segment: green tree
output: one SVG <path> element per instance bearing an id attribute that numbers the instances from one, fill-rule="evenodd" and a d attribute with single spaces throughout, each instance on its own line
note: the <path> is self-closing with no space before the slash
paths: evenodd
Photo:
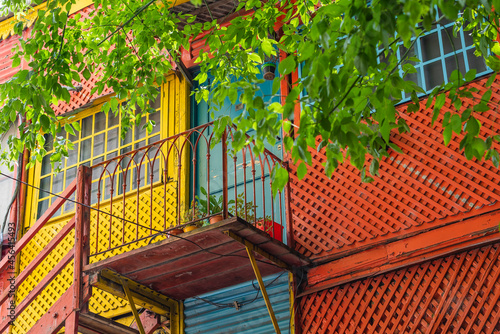
<path id="1" fill-rule="evenodd" d="M 195 93 L 198 101 L 210 99 L 211 109 L 220 108 L 226 99 L 245 105 L 246 113 L 234 120 L 224 115 L 216 121 L 218 131 L 232 122 L 239 128 L 232 144 L 238 150 L 249 141 L 244 135 L 250 129 L 255 129 L 256 151 L 262 150 L 266 141 L 273 142 L 281 129 L 288 133 L 292 125 L 290 120 L 296 103 L 301 103 L 300 127 L 294 130 L 294 137 L 285 137 L 285 148 L 298 163 L 299 178 L 305 175 L 311 156 L 307 149 L 325 149 L 327 158 L 325 169 L 329 176 L 345 159 L 362 171 L 363 180 L 369 180 L 377 173 L 380 159 L 388 154 L 389 149 L 400 150 L 388 140 L 391 130 L 411 131 L 394 106 L 406 96 L 412 96 L 407 112 L 417 112 L 420 108 L 419 96 L 425 92 L 416 82 L 405 80 L 405 76 L 415 72 L 415 59 L 406 54 L 398 60 L 395 50 L 402 44 L 409 50 L 417 38 L 444 19 L 454 21 L 455 32 L 462 28 L 473 36 L 477 55 L 485 56 L 488 66 L 496 72 L 500 69 L 500 62 L 495 54 L 500 54 L 497 38 L 500 0 L 375 0 L 301 1 L 295 2 L 271 0 L 266 2 L 254 0 L 241 1 L 236 10 L 244 8 L 251 11 L 248 15 L 237 16 L 229 26 L 220 26 L 216 20 L 202 24 L 194 23 L 195 17 L 170 11 L 170 3 L 164 0 L 94 0 L 96 10 L 90 19 L 67 15 L 73 0 L 50 0 L 34 25 L 32 38 L 22 41 L 13 55 L 14 66 L 19 66 L 22 58 L 28 60 L 30 69 L 20 71 L 0 88 L 0 102 L 3 106 L 0 132 L 5 132 L 18 113 L 23 116 L 20 138 L 13 138 L 1 158 L 12 161 L 25 148 L 32 151 L 32 163 L 45 155 L 43 133 L 51 133 L 56 139 L 52 162 L 60 161 L 73 146 L 57 134 L 63 126 L 69 133 L 79 130 L 74 122 L 62 124 L 51 106 L 71 98 L 67 88 L 80 82 L 80 73 L 85 79 L 96 73 L 98 78 L 93 91 L 102 92 L 105 87 L 111 87 L 116 94 L 102 109 L 106 112 L 118 113 L 119 100 L 131 99 L 122 113 L 122 123 L 128 126 L 141 121 L 133 110 L 137 104 L 144 114 L 148 112 L 147 104 L 157 93 L 156 86 L 161 84 L 174 63 L 180 65 L 180 47 L 188 49 L 189 39 L 209 30 L 206 40 L 210 51 L 199 53 L 200 71 L 196 78 L 201 86 Z M 467 158 L 490 159 L 498 167 L 499 155 L 492 147 L 492 142 L 500 140 L 499 136 L 478 138 L 481 122 L 473 116 L 488 109 L 491 91 L 480 98 L 474 98 L 472 89 L 463 85 L 476 76 L 473 70 L 463 76 L 457 71 L 453 72 L 448 83 L 435 88 L 430 95 L 428 105 L 434 104 L 434 120 L 447 99 L 456 109 L 444 117 L 444 142 L 448 143 L 454 133 L 463 135 L 461 145 Z M 265 57 L 276 56 L 280 50 L 288 55 L 278 66 L 279 74 L 273 82 L 273 94 L 277 94 L 281 82 L 301 64 L 303 76 L 297 81 L 290 84 L 290 91 L 285 104 L 267 104 L 258 93 L 260 80 L 257 75 Z M 21 22 L 26 5 L 24 0 L 16 0 L 2 10 L 13 10 Z M 281 170 L 274 172 L 277 185 L 283 184 L 288 175 Z M 475 106 L 462 110 L 463 98 L 475 99 Z M 191 0 L 212 14 L 205 0 Z M 369 169 L 365 171 L 365 161 L 369 155 L 374 158 Z M 15 28 L 19 35 L 23 26 L 20 22 Z M 316 137 L 321 137 L 321 144 L 316 148 Z M 181 22 L 187 22 L 182 29 L 177 28 Z M 275 27 L 281 27 L 276 35 Z M 154 124 L 145 125 L 150 129 Z"/>

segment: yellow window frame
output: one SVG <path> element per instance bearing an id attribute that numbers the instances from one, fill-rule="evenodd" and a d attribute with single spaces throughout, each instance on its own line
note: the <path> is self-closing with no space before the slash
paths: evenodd
<path id="1" fill-rule="evenodd" d="M 173 74 L 169 74 L 165 84 L 161 86 L 160 110 L 160 139 L 168 138 L 167 137 L 187 130 L 189 125 L 189 87 L 186 82 Z M 32 325 L 46 312 L 51 303 L 55 301 L 66 285 L 71 283 L 66 281 L 73 269 L 68 267 L 54 282 L 54 284 L 46 288 L 45 297 L 39 296 L 45 301 L 41 304 L 30 306 L 26 311 L 18 316 L 23 325 L 18 328 L 21 333 Z M 53 218 L 37 235 L 36 239 L 32 240 L 20 258 L 20 269 L 22 270 L 64 225 L 72 215 L 71 211 L 68 214 Z M 62 244 L 57 247 L 46 260 L 41 268 L 32 275 L 36 276 L 25 281 L 18 291 L 21 300 L 52 267 L 57 263 L 58 259 L 72 247 L 74 239 L 73 233 L 70 233 Z M 98 297 L 97 305 L 102 302 L 107 305 L 100 306 L 99 314 L 106 317 L 122 317 L 130 311 L 127 303 L 121 300 L 111 301 L 110 296 L 104 297 Z M 36 218 L 38 201 L 38 190 L 28 187 L 28 194 L 27 203 L 31 203 L 26 208 L 23 232 L 33 224 Z M 104 102 L 110 99 L 106 97 L 96 101 L 95 106 L 81 112 L 68 121 L 80 121 L 89 116 L 94 114 L 93 120 Z M 40 182 L 42 163 L 37 163 L 29 172 L 29 183 L 38 187 Z M 174 324 L 182 324 L 182 312 L 176 311 Z M 180 182 L 189 182 L 187 171 L 181 177 Z M 142 141 L 143 139 L 134 140 L 130 145 L 134 145 Z M 181 325 L 179 331 L 172 331 L 173 334 L 182 332 Z M 185 191 L 181 194 L 183 198 L 188 195 Z M 187 162 L 188 156 L 184 156 L 185 162 Z M 182 197 L 178 203 L 182 203 Z"/>

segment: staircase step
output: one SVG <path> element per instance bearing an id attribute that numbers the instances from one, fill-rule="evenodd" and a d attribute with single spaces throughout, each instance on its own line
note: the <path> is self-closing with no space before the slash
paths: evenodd
<path id="1" fill-rule="evenodd" d="M 98 333 L 103 334 L 139 334 L 139 331 L 130 327 L 124 325 L 90 312 L 88 313 L 79 313 L 79 324 L 78 331 L 83 334 L 94 334 Z"/>

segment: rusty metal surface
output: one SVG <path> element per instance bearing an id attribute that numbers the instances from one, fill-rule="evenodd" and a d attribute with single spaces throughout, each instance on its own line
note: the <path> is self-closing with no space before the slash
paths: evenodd
<path id="1" fill-rule="evenodd" d="M 238 218 L 231 218 L 181 235 L 177 238 L 173 237 L 96 263 L 92 263 L 84 268 L 85 273 L 90 274 L 97 273 L 104 269 L 110 269 L 136 282 L 174 299 L 181 300 L 250 280 L 255 276 L 247 255 L 244 245 L 227 236 L 224 231 L 229 230 L 251 242 L 273 256 L 290 265 L 297 268 L 309 264 L 309 261 L 293 251 L 283 244 L 273 239 L 265 233 Z M 259 255 L 257 257 L 259 268 L 264 276 L 282 271 L 280 267 L 272 264 L 265 258 Z"/>
<path id="2" fill-rule="evenodd" d="M 322 261 L 353 251 L 386 242 L 392 238 L 400 238 L 426 229 L 473 216 L 480 208 L 486 208 L 500 200 L 500 174 L 490 161 L 467 160 L 458 146 L 462 137 L 454 135 L 448 147 L 443 144 L 441 123 L 445 111 L 454 112 L 448 103 L 444 106 L 437 121 L 432 125 L 432 109 L 424 109 L 426 100 L 422 100 L 420 113 L 406 114 L 404 105 L 399 107 L 400 115 L 412 129 L 411 133 L 400 134 L 393 130 L 391 141 L 402 148 L 403 155 L 393 151 L 381 162 L 380 175 L 371 183 L 363 183 L 357 170 L 349 164 L 341 165 L 330 179 L 324 173 L 323 164 L 326 160 L 324 152 L 311 151 L 313 163 L 304 179 L 299 181 L 295 175 L 295 167 L 292 165 L 291 189 L 291 207 L 293 216 L 295 249 L 307 256 Z M 497 106 L 500 99 L 500 80 L 497 79 L 490 88 L 493 92 L 490 106 L 493 110 L 473 114 L 482 122 L 481 136 L 496 134 L 500 124 L 497 112 Z M 478 97 L 486 90 L 484 86 L 487 77 L 470 84 L 479 90 Z M 463 108 L 467 108 L 473 101 L 468 101 Z"/>
<path id="3" fill-rule="evenodd" d="M 300 323 L 303 333 L 480 333 L 488 334 L 500 332 L 500 280 L 500 243 L 491 245 L 422 263 L 384 274 L 360 280 L 306 296 L 300 299 Z"/>

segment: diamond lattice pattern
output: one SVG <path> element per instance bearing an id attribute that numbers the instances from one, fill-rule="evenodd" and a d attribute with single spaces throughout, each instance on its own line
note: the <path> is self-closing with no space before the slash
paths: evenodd
<path id="1" fill-rule="evenodd" d="M 100 213 L 95 210 L 91 210 L 91 254 L 96 254 L 89 259 L 91 263 L 146 245 L 150 242 L 162 240 L 163 236 L 157 236 L 152 240 L 150 230 L 130 223 L 124 224 L 122 220 L 115 218 L 111 219 L 108 214 L 111 210 L 111 203 L 101 204 Z M 161 230 L 176 223 L 177 191 L 176 182 L 172 182 L 167 185 L 159 185 L 150 190 L 132 194 L 125 198 L 125 206 L 122 197 L 112 203 L 113 216 L 123 217 L 123 212 L 127 220 L 135 222 L 137 218 L 139 223 L 143 226 L 150 226 L 150 222 L 153 229 Z M 50 307 L 69 287 L 73 278 L 73 261 L 67 266 L 35 300 L 18 317 L 12 332 L 16 333 L 26 333 Z M 67 253 L 74 246 L 74 231 L 72 231 L 64 239 L 22 284 L 17 291 L 17 302 L 21 301 Z M 94 289 L 92 298 L 89 302 L 90 311 L 109 317 L 129 312 L 128 302 L 98 289 Z M 43 228 L 25 248 L 20 257 L 20 270 L 24 269 L 61 229 L 68 219 L 48 225 Z M 106 251 L 110 246 L 110 224 L 111 230 L 111 251 Z M 99 231 L 97 227 L 97 218 L 99 214 Z M 118 247 L 124 243 L 128 245 L 122 247 Z"/>
<path id="2" fill-rule="evenodd" d="M 405 105 L 399 106 L 400 116 L 411 127 L 411 132 L 401 134 L 396 130 L 391 133 L 391 142 L 399 146 L 404 153 L 390 152 L 390 156 L 382 160 L 378 176 L 373 183 L 362 183 L 359 171 L 347 163 L 341 164 L 330 178 L 325 175 L 324 168 L 327 159 L 324 150 L 311 150 L 313 162 L 304 178 L 299 181 L 296 175 L 296 166 L 292 165 L 291 182 L 291 204 L 295 249 L 306 256 L 317 259 L 332 257 L 376 244 L 407 233 L 414 233 L 440 224 L 443 218 L 461 215 L 473 216 L 476 210 L 493 204 L 500 200 L 500 172 L 490 161 L 467 160 L 460 148 L 461 137 L 454 135 L 449 145 L 444 145 L 442 122 L 446 112 L 457 113 L 449 103 L 445 104 L 436 122 L 432 122 L 433 106 L 426 108 L 424 99 L 419 105 L 423 108 L 417 113 L 407 113 Z M 490 105 L 491 111 L 473 114 L 482 124 L 480 135 L 484 137 L 496 134 L 500 124 L 497 107 L 500 100 L 500 79 L 496 79 L 490 88 L 485 87 L 487 77 L 469 84 L 479 92 L 473 94 L 478 100 L 488 88 L 493 91 Z M 476 101 L 466 100 L 462 109 L 469 108 Z M 494 143 L 496 150 L 500 149 L 500 145 Z"/>
<path id="3" fill-rule="evenodd" d="M 300 314 L 303 333 L 462 333 L 500 333 L 500 280 L 500 243 L 475 249 L 470 251 L 426 262 L 382 275 L 368 278 L 315 293 L 302 298 L 300 305 Z"/>

